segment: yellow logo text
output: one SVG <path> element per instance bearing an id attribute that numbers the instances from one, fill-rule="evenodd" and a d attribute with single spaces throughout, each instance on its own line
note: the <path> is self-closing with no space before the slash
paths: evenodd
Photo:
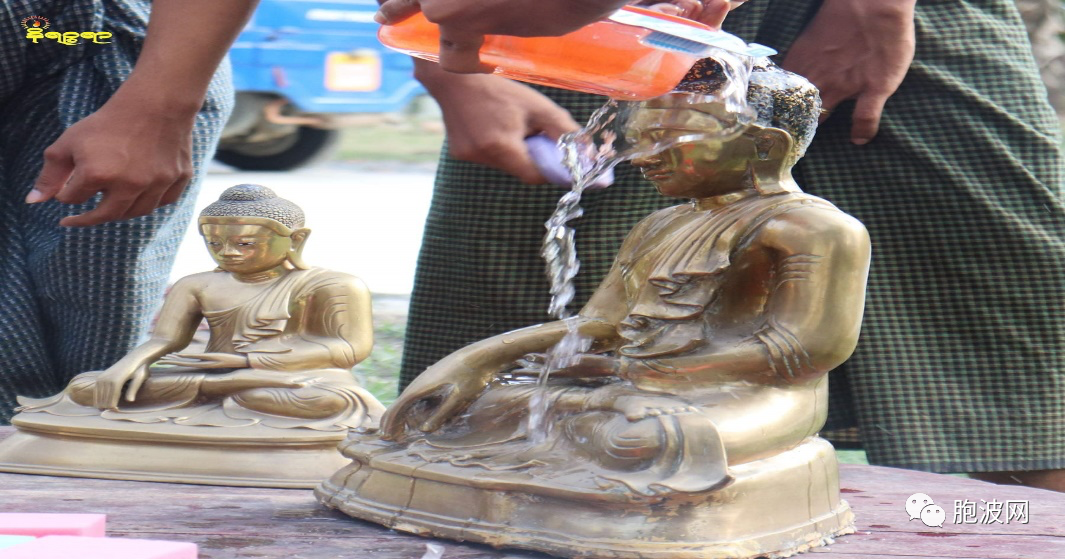
<path id="1" fill-rule="evenodd" d="M 109 39 L 113 36 L 111 32 L 103 31 L 96 32 L 92 31 L 69 31 L 65 32 L 53 31 L 46 31 L 51 25 L 47 18 L 35 15 L 22 19 L 21 24 L 27 31 L 26 38 L 36 44 L 45 39 L 54 40 L 63 45 L 72 46 L 83 40 L 97 44 L 110 44 Z"/>

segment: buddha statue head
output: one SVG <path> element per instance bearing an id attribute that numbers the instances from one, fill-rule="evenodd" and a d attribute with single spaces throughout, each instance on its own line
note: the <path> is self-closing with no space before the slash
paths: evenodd
<path id="1" fill-rule="evenodd" d="M 309 268 L 302 260 L 302 251 L 310 230 L 304 227 L 304 213 L 297 205 L 279 197 L 270 189 L 259 185 L 243 184 L 226 189 L 217 201 L 206 207 L 199 216 L 199 229 L 212 256 L 222 270 L 241 275 L 257 274 L 274 270 Z"/>
<path id="2" fill-rule="evenodd" d="M 632 160 L 665 196 L 701 198 L 728 193 L 751 186 L 763 194 L 797 189 L 790 175 L 790 169 L 804 154 L 816 129 L 821 105 L 817 89 L 801 76 L 782 70 L 767 61 L 756 65 L 750 74 L 747 98 L 751 121 L 747 126 L 736 126 L 742 115 L 728 109 L 724 102 L 707 96 L 718 91 L 725 82 L 722 69 L 713 59 L 703 59 L 694 67 L 675 92 L 647 101 L 632 118 L 629 133 L 643 142 L 673 144 L 662 151 Z"/>

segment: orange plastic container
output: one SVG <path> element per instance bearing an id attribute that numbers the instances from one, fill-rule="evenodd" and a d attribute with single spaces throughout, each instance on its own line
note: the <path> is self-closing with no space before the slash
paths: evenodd
<path id="1" fill-rule="evenodd" d="M 701 56 L 697 53 L 651 45 L 649 39 L 657 39 L 661 34 L 648 29 L 607 20 L 602 20 L 560 37 L 520 37 L 488 35 L 480 51 L 481 62 L 496 66 L 498 74 L 521 81 L 609 96 L 614 98 L 640 100 L 668 93 L 681 81 L 691 67 Z M 386 46 L 419 58 L 437 61 L 439 57 L 439 29 L 419 13 L 395 25 L 382 26 L 378 33 L 379 40 Z M 638 8 L 626 7 L 622 10 L 703 32 L 721 33 L 709 27 L 686 19 Z"/>

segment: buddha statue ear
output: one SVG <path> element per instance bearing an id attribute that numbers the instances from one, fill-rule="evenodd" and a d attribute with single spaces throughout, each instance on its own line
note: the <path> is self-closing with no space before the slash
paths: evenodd
<path id="1" fill-rule="evenodd" d="M 755 187 L 762 195 L 794 190 L 790 176 L 790 170 L 795 162 L 793 151 L 794 141 L 789 133 L 782 129 L 766 127 L 751 131 L 754 141 L 756 156 L 751 165 L 755 181 Z"/>
<path id="2" fill-rule="evenodd" d="M 288 257 L 289 262 L 296 268 L 303 270 L 309 269 L 309 266 L 302 260 L 302 253 L 305 243 L 311 232 L 310 228 L 300 228 L 292 232 L 290 236 L 292 242 Z"/>

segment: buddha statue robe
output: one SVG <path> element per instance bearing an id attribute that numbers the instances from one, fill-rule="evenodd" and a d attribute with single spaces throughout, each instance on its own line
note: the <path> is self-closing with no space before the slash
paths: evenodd
<path id="1" fill-rule="evenodd" d="M 817 432 L 825 420 L 827 364 L 811 358 L 802 342 L 819 321 L 803 319 L 812 312 L 774 299 L 816 298 L 835 289 L 858 294 L 858 316 L 848 310 L 841 345 L 852 346 L 857 333 L 868 255 L 867 239 L 860 225 L 824 200 L 798 192 L 758 195 L 754 193 L 714 209 L 700 209 L 693 203 L 664 209 L 643 220 L 627 237 L 612 270 L 581 315 L 616 323 L 616 339 L 598 351 L 614 363 L 615 374 L 582 377 L 563 374 L 540 385 L 510 368 L 501 372 L 465 411 L 433 433 L 408 432 L 409 451 L 428 461 L 489 470 L 525 472 L 532 480 L 526 490 L 593 494 L 620 488 L 641 495 L 711 490 L 729 483 L 728 466 L 768 457 L 795 447 Z M 814 244 L 792 253 L 774 251 L 765 237 L 778 236 L 785 221 L 822 223 L 825 228 L 851 229 L 839 235 L 809 235 Z M 543 432 L 531 433 L 527 420 L 531 401 L 544 410 Z M 833 280 L 839 269 L 830 260 L 838 258 L 854 271 Z M 627 306 L 610 310 L 604 302 Z M 855 238 L 867 240 L 843 247 Z M 810 300 L 811 309 L 824 302 Z"/>
<path id="2" fill-rule="evenodd" d="M 75 378 L 64 392 L 47 399 L 20 399 L 21 411 L 70 416 L 98 415 L 106 419 L 147 423 L 172 421 L 176 424 L 235 427 L 258 424 L 278 428 L 305 428 L 330 431 L 372 426 L 384 411 L 380 403 L 353 380 L 351 369 L 357 361 L 348 329 L 370 326 L 368 321 L 355 320 L 352 315 L 369 312 L 360 308 L 352 286 L 362 283 L 351 275 L 315 268 L 304 270 L 295 269 L 265 283 L 249 300 L 233 302 L 217 282 L 220 271 L 192 275 L 177 282 L 167 297 L 193 301 L 211 329 L 206 353 L 227 353 L 245 356 L 250 367 L 238 369 L 199 369 L 192 367 L 151 365 L 150 376 L 138 392 L 134 402 L 122 402 L 118 409 L 100 410 L 93 407 L 96 379 L 102 371 L 87 372 Z"/>

